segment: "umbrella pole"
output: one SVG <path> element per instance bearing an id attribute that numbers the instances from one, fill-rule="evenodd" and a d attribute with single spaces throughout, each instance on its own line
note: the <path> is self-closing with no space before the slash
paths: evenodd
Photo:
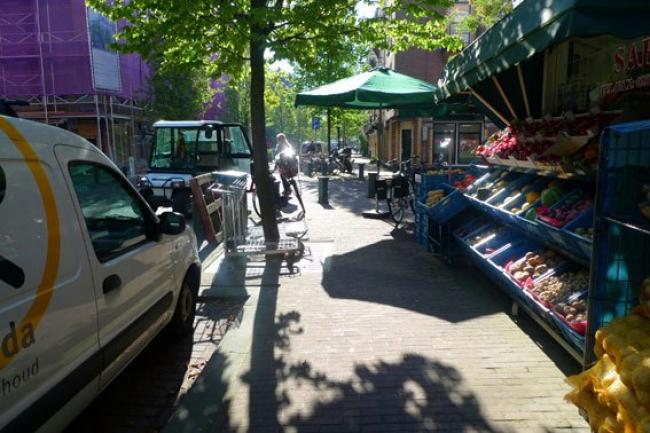
<path id="1" fill-rule="evenodd" d="M 379 149 L 377 149 L 377 153 L 376 157 L 377 161 L 377 173 L 376 180 L 379 180 L 380 170 L 380 162 L 379 158 L 380 154 L 380 150 L 384 147 L 383 120 L 383 111 L 380 107 L 379 112 L 379 123 L 378 132 L 379 136 L 378 143 Z M 387 217 L 391 214 L 388 212 L 383 212 L 379 210 L 379 202 L 375 187 L 375 211 L 366 211 L 362 213 L 363 217 L 368 218 L 382 219 Z M 371 181 L 371 177 L 369 174 L 369 182 Z"/>
<path id="2" fill-rule="evenodd" d="M 327 111 L 327 148 L 328 156 L 331 149 L 331 115 L 330 108 L 328 108 Z"/>

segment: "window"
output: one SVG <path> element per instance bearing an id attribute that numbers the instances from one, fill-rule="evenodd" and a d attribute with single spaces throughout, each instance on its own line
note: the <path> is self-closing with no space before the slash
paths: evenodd
<path id="1" fill-rule="evenodd" d="M 140 201 L 125 187 L 121 181 L 110 169 L 93 164 L 83 163 L 71 163 L 69 167 L 70 175 L 94 250 L 99 261 L 104 262 L 125 252 L 146 241 L 147 236 L 145 212 Z"/>
<path id="2" fill-rule="evenodd" d="M 476 148 L 481 144 L 481 131 L 482 127 L 480 123 L 471 123 L 467 124 L 459 124 L 458 152 L 457 163 L 468 163 L 476 158 L 475 153 Z"/>
<path id="3" fill-rule="evenodd" d="M 454 123 L 434 123 L 433 130 L 433 147 L 432 162 L 453 162 L 454 148 L 455 150 L 456 126 Z"/>
<path id="4" fill-rule="evenodd" d="M 166 128 L 162 127 L 156 129 L 155 139 L 150 166 L 152 168 L 170 168 L 184 170 L 189 170 L 193 169 L 196 161 L 196 151 L 198 128 Z"/>
<path id="5" fill-rule="evenodd" d="M 172 130 L 169 128 L 156 128 L 155 140 L 150 164 L 151 168 L 169 168 L 172 153 L 171 134 Z"/>
<path id="6" fill-rule="evenodd" d="M 250 155 L 250 150 L 247 143 L 241 127 L 237 126 L 231 126 L 227 128 L 226 139 L 230 139 L 230 154 L 243 155 Z"/>

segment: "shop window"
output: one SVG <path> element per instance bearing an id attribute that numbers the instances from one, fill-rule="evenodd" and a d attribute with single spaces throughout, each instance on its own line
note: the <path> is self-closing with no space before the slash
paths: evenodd
<path id="1" fill-rule="evenodd" d="M 433 140 L 433 147 L 432 162 L 453 162 L 452 160 L 456 143 L 455 141 L 456 135 L 456 123 L 434 123 Z"/>
<path id="2" fill-rule="evenodd" d="M 458 151 L 457 160 L 456 162 L 461 164 L 468 163 L 476 158 L 475 153 L 476 148 L 481 144 L 481 124 L 477 123 L 459 124 Z"/>

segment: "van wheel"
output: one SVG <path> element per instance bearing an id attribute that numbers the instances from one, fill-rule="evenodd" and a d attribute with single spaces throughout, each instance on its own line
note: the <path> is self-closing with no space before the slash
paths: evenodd
<path id="1" fill-rule="evenodd" d="M 196 291 L 191 286 L 190 281 L 186 278 L 182 284 L 175 310 L 172 319 L 167 328 L 168 334 L 173 337 L 181 338 L 192 332 L 196 313 L 197 295 Z"/>

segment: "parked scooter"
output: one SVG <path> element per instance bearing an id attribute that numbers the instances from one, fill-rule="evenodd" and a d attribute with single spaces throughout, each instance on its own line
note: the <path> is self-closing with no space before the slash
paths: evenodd
<path id="1" fill-rule="evenodd" d="M 353 168 L 352 151 L 351 147 L 344 147 L 340 149 L 332 149 L 329 156 L 330 164 L 334 167 L 340 172 L 352 173 Z"/>

